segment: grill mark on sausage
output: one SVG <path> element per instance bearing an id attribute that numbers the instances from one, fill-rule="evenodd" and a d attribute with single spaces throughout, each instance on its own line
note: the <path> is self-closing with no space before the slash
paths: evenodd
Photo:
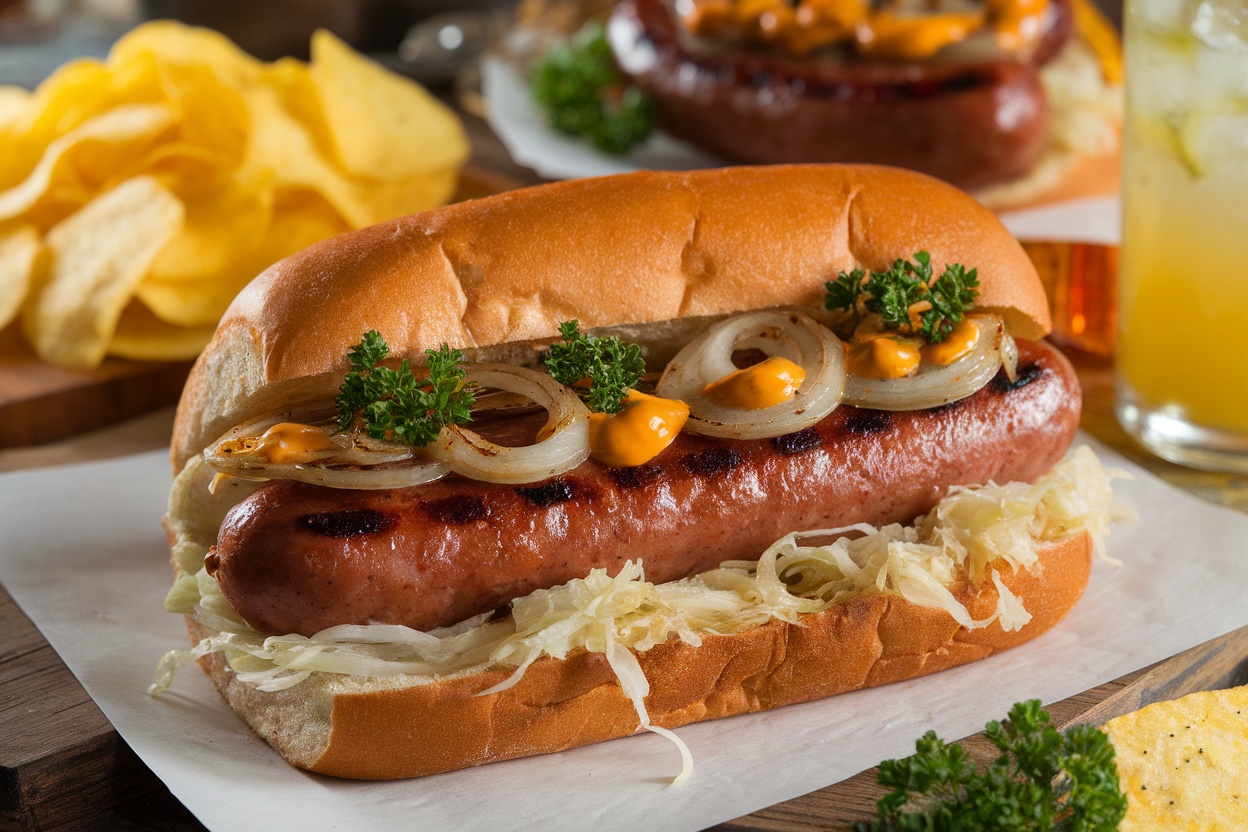
<path id="1" fill-rule="evenodd" d="M 775 437 L 771 441 L 777 452 L 783 456 L 791 456 L 803 453 L 820 447 L 823 443 L 823 437 L 816 428 L 811 427 L 799 431 Z"/>
<path id="2" fill-rule="evenodd" d="M 574 488 L 573 484 L 564 478 L 558 477 L 533 486 L 518 487 L 514 490 L 529 504 L 540 509 L 572 500 L 577 494 L 578 488 Z"/>
<path id="3" fill-rule="evenodd" d="M 299 518 L 300 523 L 315 534 L 323 537 L 344 538 L 372 535 L 383 533 L 394 527 L 399 521 L 398 515 L 392 512 L 383 512 L 372 509 L 345 509 L 340 511 L 328 512 L 305 515 Z"/>
<path id="4" fill-rule="evenodd" d="M 482 497 L 474 495 L 456 495 L 434 500 L 421 500 L 421 507 L 435 520 L 452 525 L 465 525 L 488 517 L 490 513 L 489 506 Z"/>
<path id="5" fill-rule="evenodd" d="M 1003 395 L 1015 390 L 1021 389 L 1039 378 L 1046 371 L 1035 364 L 1024 367 L 1020 367 L 1017 372 L 1017 380 L 1012 383 L 1003 371 L 997 374 L 991 382 L 993 392 Z"/>
<path id="6" fill-rule="evenodd" d="M 681 463 L 689 473 L 701 476 L 713 476 L 730 471 L 741 463 L 741 455 L 734 449 L 724 446 L 716 446 L 687 454 L 681 458 Z"/>
<path id="7" fill-rule="evenodd" d="M 851 409 L 847 411 L 843 426 L 846 431 L 852 434 L 860 436 L 868 436 L 888 431 L 894 427 L 894 419 L 891 413 L 886 411 L 867 409 Z"/>
<path id="8" fill-rule="evenodd" d="M 612 468 L 608 469 L 609 476 L 615 485 L 622 489 L 636 489 L 641 488 L 661 480 L 664 475 L 664 470 L 662 465 L 655 463 L 647 463 L 639 466 L 624 468 Z"/>

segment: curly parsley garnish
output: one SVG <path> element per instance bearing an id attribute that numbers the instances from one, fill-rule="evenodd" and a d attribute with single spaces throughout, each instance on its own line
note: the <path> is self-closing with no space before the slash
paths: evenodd
<path id="1" fill-rule="evenodd" d="M 978 292 L 977 269 L 966 270 L 961 264 L 946 265 L 943 273 L 934 278 L 928 252 L 920 251 L 914 255 L 915 263 L 899 258 L 888 271 L 867 273 L 860 269 L 840 273 L 835 281 L 826 283 L 825 308 L 848 310 L 856 316 L 863 310 L 879 314 L 886 328 L 894 329 L 905 335 L 922 335 L 930 344 L 944 340 L 963 319 L 967 310 L 973 305 Z"/>
<path id="2" fill-rule="evenodd" d="M 587 138 L 598 148 L 608 153 L 622 154 L 646 139 L 652 127 L 652 106 L 637 87 L 625 86 L 614 64 L 603 28 L 595 23 L 583 28 L 569 43 L 556 46 L 549 51 L 532 75 L 531 86 L 535 100 L 544 109 L 548 122 L 556 131 Z"/>
<path id="3" fill-rule="evenodd" d="M 551 346 L 544 360 L 551 376 L 561 383 L 571 387 L 580 387 L 588 378 L 589 386 L 581 394 L 590 410 L 612 414 L 620 411 L 623 400 L 645 371 L 645 364 L 639 345 L 625 345 L 618 337 L 602 338 L 580 333 L 578 320 L 560 323 L 560 333 L 564 341 Z"/>
<path id="4" fill-rule="evenodd" d="M 1061 733 L 1049 725 L 1049 717 L 1037 699 L 1013 705 L 1006 725 L 993 721 L 986 726 L 987 739 L 1002 753 L 991 765 L 979 770 L 959 745 L 946 745 L 931 731 L 916 742 L 916 754 L 906 759 L 886 761 L 880 765 L 879 783 L 895 790 L 879 801 L 877 820 L 855 824 L 855 832 L 954 832 L 1041 832 L 1112 832 L 1126 813 L 1126 797 L 1121 792 L 1111 744 L 1107 735 L 1093 726 L 1078 726 Z M 903 811 L 907 804 L 922 806 L 922 811 Z"/>
<path id="5" fill-rule="evenodd" d="M 443 426 L 471 422 L 470 408 L 474 401 L 473 388 L 464 385 L 465 373 L 462 354 L 444 344 L 439 350 L 427 350 L 428 376 L 420 379 L 412 371 L 409 360 L 405 358 L 396 370 L 381 364 L 389 353 L 389 346 L 378 331 L 370 330 L 347 355 L 352 369 L 347 375 L 335 400 L 339 410 L 339 430 L 345 430 L 355 424 L 357 417 L 368 435 L 377 439 L 394 439 L 413 446 L 424 446 L 435 440 Z"/>

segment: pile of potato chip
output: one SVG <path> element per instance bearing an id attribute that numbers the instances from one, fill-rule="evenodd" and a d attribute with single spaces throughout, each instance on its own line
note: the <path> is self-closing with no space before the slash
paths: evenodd
<path id="1" fill-rule="evenodd" d="M 1177 700 L 1155 703 L 1140 710 L 1111 720 L 1105 727 L 1114 745 L 1121 787 L 1128 796 L 1128 814 L 1120 826 L 1121 832 L 1144 832 L 1154 830 L 1248 830 L 1248 686 L 1234 689 L 1194 693 Z"/>
<path id="2" fill-rule="evenodd" d="M 139 27 L 114 45 L 106 62 L 84 59 L 65 65 L 33 92 L 0 86 L 0 330 L 20 316 L 33 348 L 47 361 L 73 367 L 92 367 L 108 353 L 138 359 L 191 358 L 205 345 L 229 301 L 253 277 L 275 261 L 329 235 L 442 204 L 451 196 L 468 149 L 457 117 L 418 85 L 369 61 L 324 30 L 313 36 L 311 64 L 287 58 L 268 64 L 246 55 L 219 33 L 160 21 Z"/>

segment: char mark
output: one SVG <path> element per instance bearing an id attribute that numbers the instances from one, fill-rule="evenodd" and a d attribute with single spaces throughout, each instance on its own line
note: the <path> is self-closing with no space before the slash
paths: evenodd
<path id="1" fill-rule="evenodd" d="M 661 480 L 663 476 L 663 466 L 656 463 L 649 463 L 637 466 L 614 468 L 608 469 L 609 475 L 617 487 L 624 489 L 634 489 L 641 488 Z"/>
<path id="2" fill-rule="evenodd" d="M 894 426 L 894 416 L 887 411 L 868 409 L 848 408 L 843 425 L 845 430 L 850 433 L 861 436 L 867 436 L 889 431 Z"/>
<path id="3" fill-rule="evenodd" d="M 690 474 L 702 476 L 712 476 L 730 471 L 741 463 L 740 454 L 732 448 L 723 446 L 717 446 L 687 454 L 680 460 L 682 464 Z"/>
<path id="4" fill-rule="evenodd" d="M 311 514 L 300 517 L 300 523 L 316 535 L 333 538 L 346 538 L 384 533 L 397 524 L 398 520 L 397 514 L 390 512 L 382 512 L 371 509 L 348 509 L 339 511 Z"/>
<path id="5" fill-rule="evenodd" d="M 772 438 L 772 443 L 777 452 L 783 456 L 790 456 L 800 454 L 820 447 L 823 443 L 823 437 L 816 428 L 812 427 Z"/>
<path id="6" fill-rule="evenodd" d="M 456 495 L 435 500 L 421 501 L 421 507 L 436 521 L 450 525 L 465 525 L 488 517 L 490 513 L 489 507 L 481 497 L 469 495 Z"/>
<path id="7" fill-rule="evenodd" d="M 516 492 L 529 504 L 540 509 L 572 500 L 576 495 L 576 490 L 570 482 L 558 477 L 536 485 L 516 488 Z"/>
<path id="8" fill-rule="evenodd" d="M 1003 371 L 998 373 L 991 382 L 994 392 L 1001 394 L 1006 394 L 1014 390 L 1021 389 L 1039 378 L 1044 374 L 1045 370 L 1035 363 L 1025 367 L 1017 368 L 1017 381 L 1011 382 Z"/>

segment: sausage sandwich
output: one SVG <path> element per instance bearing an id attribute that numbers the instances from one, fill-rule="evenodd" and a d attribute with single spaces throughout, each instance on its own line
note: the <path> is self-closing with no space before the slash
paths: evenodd
<path id="1" fill-rule="evenodd" d="M 237 298 L 193 370 L 179 407 L 171 453 L 176 477 L 166 521 L 177 578 L 166 607 L 187 615 L 195 649 L 168 658 L 159 688 L 179 661 L 198 657 L 229 704 L 295 766 L 354 779 L 416 776 L 778 706 L 935 672 L 1023 642 L 1055 624 L 1079 598 L 1112 503 L 1101 468 L 1088 451 L 1065 458 L 1079 421 L 1080 388 L 1068 363 L 1040 339 L 1049 327 L 1046 298 L 1027 256 L 987 209 L 955 188 L 919 174 L 879 167 L 779 166 L 679 173 L 643 173 L 538 186 L 399 219 L 321 243 L 268 269 Z"/>
<path id="2" fill-rule="evenodd" d="M 893 0 L 623 0 L 616 6 L 606 33 L 624 77 L 650 99 L 663 130 L 735 163 L 856 162 L 897 165 L 934 175 L 972 192 L 996 209 L 1116 191 L 1121 117 L 1121 58 L 1116 34 L 1087 0 Z"/>

